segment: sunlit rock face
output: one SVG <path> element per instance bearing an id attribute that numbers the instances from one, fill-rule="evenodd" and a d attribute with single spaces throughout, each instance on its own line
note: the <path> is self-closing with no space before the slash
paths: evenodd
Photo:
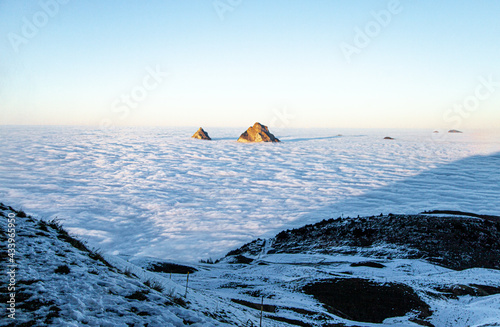
<path id="1" fill-rule="evenodd" d="M 201 126 L 197 131 L 192 137 L 192 138 L 206 140 L 211 140 L 211 139 L 206 131 L 205 132 Z"/>
<path id="2" fill-rule="evenodd" d="M 270 133 L 268 127 L 257 122 L 251 127 L 250 127 L 239 137 L 238 142 L 248 143 L 251 142 L 281 142 L 274 135 Z"/>

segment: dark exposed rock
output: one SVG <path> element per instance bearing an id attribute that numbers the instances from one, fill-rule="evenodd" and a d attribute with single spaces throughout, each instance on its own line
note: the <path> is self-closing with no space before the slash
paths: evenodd
<path id="1" fill-rule="evenodd" d="M 391 283 L 379 284 L 368 280 L 356 278 L 341 278 L 337 279 L 324 280 L 307 285 L 302 289 L 306 293 L 312 295 L 320 302 L 324 304 L 326 308 L 329 312 L 346 319 L 366 322 L 381 323 L 387 318 L 401 316 L 403 316 L 412 311 L 419 313 L 419 318 L 425 318 L 431 315 L 430 307 L 417 295 L 413 289 L 406 285 L 395 283 Z"/>
<path id="2" fill-rule="evenodd" d="M 231 262 L 231 263 L 244 264 L 249 264 L 253 262 L 254 260 L 250 258 L 246 257 L 242 255 L 236 255 Z"/>
<path id="3" fill-rule="evenodd" d="M 462 133 L 464 132 L 454 129 L 450 130 L 449 129 L 448 133 Z"/>
<path id="4" fill-rule="evenodd" d="M 394 138 L 387 136 L 383 138 L 386 140 L 394 140 Z"/>
<path id="5" fill-rule="evenodd" d="M 193 138 L 205 140 L 211 140 L 211 139 L 206 131 L 205 132 L 201 126 L 197 131 L 192 137 Z"/>
<path id="6" fill-rule="evenodd" d="M 259 303 L 253 303 L 245 300 L 237 299 L 231 299 L 232 302 L 249 307 L 254 309 L 261 310 L 265 312 L 274 313 L 277 311 L 277 307 L 274 305 L 262 305 Z"/>
<path id="7" fill-rule="evenodd" d="M 488 296 L 498 294 L 500 294 L 500 287 L 498 287 L 487 285 L 481 285 L 475 284 L 465 285 L 459 284 L 457 285 L 446 285 L 435 287 L 435 290 L 439 292 L 443 296 L 447 298 L 456 299 L 460 296 L 466 296 L 464 295 L 475 296 Z"/>
<path id="8" fill-rule="evenodd" d="M 351 263 L 350 266 L 353 267 L 363 267 L 380 268 L 385 268 L 386 266 L 382 264 L 375 262 L 369 261 L 365 261 L 363 262 Z"/>
<path id="9" fill-rule="evenodd" d="M 169 273 L 184 274 L 191 273 L 191 274 L 197 271 L 197 269 L 188 266 L 165 262 L 150 262 L 145 268 L 146 270 L 154 272 Z"/>
<path id="10" fill-rule="evenodd" d="M 242 133 L 237 142 L 249 143 L 250 142 L 281 142 L 274 135 L 270 133 L 268 127 L 256 122 L 253 126 L 248 128 L 244 133 Z"/>

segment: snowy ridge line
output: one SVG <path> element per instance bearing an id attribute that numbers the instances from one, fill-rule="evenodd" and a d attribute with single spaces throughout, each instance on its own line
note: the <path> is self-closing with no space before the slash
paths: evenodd
<path id="1" fill-rule="evenodd" d="M 430 211 L 425 211 L 420 214 L 424 214 L 431 215 L 437 214 L 446 215 L 454 215 L 458 216 L 471 217 L 480 218 L 497 222 L 500 221 L 500 216 L 490 215 L 484 215 L 467 212 L 450 210 L 434 210 Z"/>

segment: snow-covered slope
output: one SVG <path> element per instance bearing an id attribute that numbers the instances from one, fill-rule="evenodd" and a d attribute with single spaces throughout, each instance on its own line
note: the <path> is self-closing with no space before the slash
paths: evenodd
<path id="1" fill-rule="evenodd" d="M 272 239 L 256 240 L 230 253 L 216 264 L 187 265 L 177 262 L 167 262 L 153 258 L 122 257 L 102 254 L 69 235 L 56 221 L 45 222 L 0 204 L 1 237 L 0 246 L 3 271 L 9 269 L 8 264 L 15 264 L 15 275 L 11 281 L 16 290 L 9 291 L 7 283 L 2 283 L 1 311 L 8 314 L 10 294 L 15 294 L 15 322 L 5 314 L 0 320 L 0 326 L 218 326 L 259 326 L 262 318 L 262 326 L 473 326 L 500 326 L 500 272 L 497 261 L 491 259 L 500 249 L 499 241 L 500 225 L 496 217 L 476 217 L 446 214 L 398 215 L 328 220 L 294 230 L 284 231 Z M 8 252 L 8 244 L 14 244 L 16 252 Z M 190 282 L 186 290 L 187 271 Z"/>
<path id="2" fill-rule="evenodd" d="M 182 326 L 186 325 L 199 326 L 231 326 L 239 323 L 248 316 L 233 307 L 229 315 L 223 310 L 213 310 L 213 299 L 191 289 L 186 298 L 183 286 L 156 274 L 150 273 L 112 256 L 105 258 L 98 251 L 89 249 L 84 243 L 72 237 L 55 221 L 47 222 L 37 220 L 0 203 L 1 239 L 1 263 L 3 276 L 10 272 L 10 282 L 6 283 L 7 278 L 2 278 L 0 307 L 1 311 L 0 326 Z M 8 251 L 8 244 L 15 244 L 15 251 Z M 231 307 L 231 302 L 227 303 L 220 307 Z"/>

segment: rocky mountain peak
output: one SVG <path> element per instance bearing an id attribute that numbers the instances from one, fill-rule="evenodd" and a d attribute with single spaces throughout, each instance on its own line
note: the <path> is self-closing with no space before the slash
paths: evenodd
<path id="1" fill-rule="evenodd" d="M 249 127 L 244 133 L 242 133 L 237 142 L 249 143 L 250 142 L 280 142 L 280 140 L 270 133 L 268 127 L 257 122 L 253 126 Z"/>

